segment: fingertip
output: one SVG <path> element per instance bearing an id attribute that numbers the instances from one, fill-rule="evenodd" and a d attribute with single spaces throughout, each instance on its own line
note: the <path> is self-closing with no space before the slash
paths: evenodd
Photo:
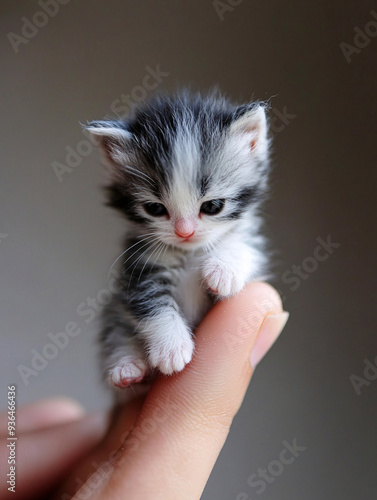
<path id="1" fill-rule="evenodd" d="M 222 346 L 220 346 L 225 355 L 232 355 L 238 358 L 240 350 L 250 351 L 258 335 L 262 323 L 267 314 L 280 314 L 283 310 L 281 298 L 276 290 L 270 285 L 264 282 L 253 282 L 246 285 L 242 291 L 238 294 L 218 302 L 210 311 L 199 326 L 197 332 L 198 348 L 204 342 L 216 342 L 217 345 L 220 338 L 222 341 Z M 205 340 L 201 337 L 205 331 Z"/>
<path id="2" fill-rule="evenodd" d="M 81 403 L 74 399 L 66 396 L 61 396 L 43 400 L 40 402 L 52 411 L 59 415 L 63 418 L 69 419 L 73 419 L 80 418 L 86 414 L 85 408 Z"/>
<path id="3" fill-rule="evenodd" d="M 264 300 L 266 302 L 270 302 L 271 306 L 271 311 L 278 313 L 283 312 L 283 307 L 281 298 L 279 294 L 275 288 L 269 284 L 265 282 L 252 282 L 247 284 L 244 289 L 241 293 L 244 293 L 252 298 L 256 297 L 260 300 Z"/>

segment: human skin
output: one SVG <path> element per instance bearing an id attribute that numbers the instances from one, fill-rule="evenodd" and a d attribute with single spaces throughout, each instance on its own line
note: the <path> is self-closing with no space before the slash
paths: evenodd
<path id="1" fill-rule="evenodd" d="M 182 372 L 169 377 L 159 376 L 146 396 L 136 398 L 113 412 L 112 419 L 100 414 L 87 416 L 72 402 L 61 400 L 18 410 L 17 433 L 18 437 L 17 450 L 18 456 L 16 493 L 7 493 L 5 485 L 0 485 L 0 498 L 27 499 L 38 498 L 55 489 L 54 499 L 88 499 L 137 500 L 141 499 L 192 500 L 199 499 L 228 434 L 232 421 L 242 402 L 255 367 L 278 337 L 288 317 L 275 290 L 265 283 L 251 283 L 237 296 L 217 303 L 207 315 L 197 329 L 195 356 Z M 0 451 L 0 471 L 7 468 L 4 445 Z M 0 418 L 1 430 L 6 428 Z"/>

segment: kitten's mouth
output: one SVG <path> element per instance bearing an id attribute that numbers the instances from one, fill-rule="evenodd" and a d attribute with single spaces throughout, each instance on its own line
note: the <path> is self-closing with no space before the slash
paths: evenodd
<path id="1" fill-rule="evenodd" d="M 188 239 L 184 239 L 186 240 L 180 240 L 174 244 L 176 245 L 175 246 L 183 248 L 181 247 L 183 247 L 187 248 L 192 246 L 194 242 Z"/>
<path id="2" fill-rule="evenodd" d="M 174 246 L 182 248 L 182 247 L 187 248 L 198 247 L 196 246 L 200 245 L 200 241 L 196 238 L 188 237 L 190 238 L 180 238 L 179 240 L 175 240 L 174 245 Z"/>

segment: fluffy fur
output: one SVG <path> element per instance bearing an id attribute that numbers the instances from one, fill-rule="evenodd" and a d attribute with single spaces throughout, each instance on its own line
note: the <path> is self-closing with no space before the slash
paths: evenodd
<path id="1" fill-rule="evenodd" d="M 261 220 L 257 212 L 267 188 L 269 138 L 264 104 L 254 103 L 238 106 L 215 94 L 204 96 L 183 93 L 173 97 L 161 95 L 139 109 L 126 121 L 98 121 L 90 123 L 87 128 L 98 140 L 105 157 L 110 179 L 107 189 L 109 205 L 121 211 L 128 222 L 125 249 L 118 260 L 121 264 L 120 292 L 114 295 L 111 303 L 104 312 L 101 336 L 103 369 L 111 384 L 117 387 L 124 387 L 142 380 L 156 368 L 165 374 L 181 371 L 190 361 L 194 351 L 193 331 L 216 299 L 237 294 L 248 281 L 262 278 L 266 265 L 264 240 L 260 233 Z"/>

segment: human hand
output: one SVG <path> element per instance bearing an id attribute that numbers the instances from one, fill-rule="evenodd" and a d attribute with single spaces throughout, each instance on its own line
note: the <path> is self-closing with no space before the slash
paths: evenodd
<path id="1" fill-rule="evenodd" d="M 15 481 L 14 493 L 8 489 L 12 485 L 6 482 L 11 479 L 8 475 L 10 468 L 8 461 L 10 454 L 7 445 L 14 440 L 7 440 L 7 411 L 0 415 L 0 496 L 1 500 L 10 499 L 42 499 L 49 491 L 55 491 L 56 487 L 69 472 L 72 466 L 85 458 L 106 432 L 108 420 L 104 415 L 98 414 L 85 416 L 83 408 L 77 403 L 67 398 L 55 398 L 16 408 L 16 418 Z"/>
<path id="2" fill-rule="evenodd" d="M 69 424 L 60 425 L 41 431 L 26 433 L 26 441 L 34 439 L 35 457 L 31 462 L 21 450 L 27 446 L 21 434 L 18 444 L 20 455 L 18 493 L 9 498 L 41 498 L 38 488 L 38 480 L 40 489 L 48 483 L 50 488 L 62 478 L 66 478 L 53 498 L 62 500 L 75 499 L 110 499 L 144 500 L 160 498 L 167 500 L 192 500 L 199 499 L 228 434 L 231 423 L 241 404 L 255 366 L 274 343 L 287 320 L 288 314 L 282 312 L 281 300 L 275 290 L 263 283 L 249 284 L 238 296 L 217 303 L 204 319 L 196 331 L 196 350 L 192 361 L 183 372 L 169 377 L 159 376 L 145 398 L 138 398 L 118 410 L 107 434 L 89 454 L 87 450 L 99 440 L 105 424 L 100 417 L 85 417 Z M 20 483 L 22 476 L 33 478 L 32 486 L 24 489 Z M 61 444 L 41 437 L 41 432 L 55 437 L 61 435 Z M 74 466 L 67 477 L 67 469 Z"/>

